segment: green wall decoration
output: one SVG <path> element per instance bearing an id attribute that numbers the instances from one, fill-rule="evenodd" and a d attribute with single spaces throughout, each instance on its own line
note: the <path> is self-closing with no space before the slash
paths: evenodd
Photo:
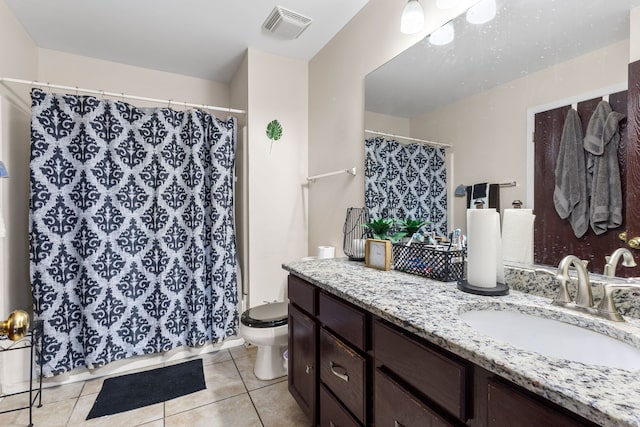
<path id="1" fill-rule="evenodd" d="M 266 130 L 266 136 L 270 139 L 271 143 L 270 148 L 270 154 L 273 146 L 273 142 L 278 140 L 282 137 L 283 131 L 281 124 L 278 120 L 273 120 L 268 123 Z"/>

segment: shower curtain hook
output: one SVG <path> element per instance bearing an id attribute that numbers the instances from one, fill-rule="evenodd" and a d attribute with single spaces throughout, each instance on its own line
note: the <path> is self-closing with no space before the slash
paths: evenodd
<path id="1" fill-rule="evenodd" d="M 182 102 L 184 103 L 184 106 L 185 110 L 188 110 L 187 102 L 186 101 Z"/>
<path id="2" fill-rule="evenodd" d="M 168 104 L 167 108 L 169 109 L 171 108 L 172 100 L 170 99 L 168 100 Z"/>
<path id="3" fill-rule="evenodd" d="M 78 86 L 75 86 L 75 93 L 76 97 L 79 96 Z"/>
<path id="4" fill-rule="evenodd" d="M 125 96 L 124 92 L 121 92 L 121 99 L 124 104 L 125 102 Z"/>
<path id="5" fill-rule="evenodd" d="M 104 90 L 100 90 L 101 101 L 102 100 L 104 100 Z"/>

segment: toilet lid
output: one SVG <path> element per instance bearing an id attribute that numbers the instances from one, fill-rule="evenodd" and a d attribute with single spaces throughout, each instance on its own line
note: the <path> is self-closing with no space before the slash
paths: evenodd
<path id="1" fill-rule="evenodd" d="M 283 303 L 276 303 L 266 304 L 254 307 L 244 312 L 241 317 L 242 324 L 251 327 L 262 328 L 275 327 L 288 324 L 288 312 L 286 303 L 282 302 Z"/>

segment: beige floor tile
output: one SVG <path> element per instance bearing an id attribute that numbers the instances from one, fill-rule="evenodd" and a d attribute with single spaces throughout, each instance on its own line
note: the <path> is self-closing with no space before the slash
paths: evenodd
<path id="1" fill-rule="evenodd" d="M 53 387 L 49 387 L 42 390 L 42 403 L 45 404 L 59 401 L 64 400 L 71 398 L 75 398 L 79 397 L 81 392 L 83 388 L 83 382 L 77 382 Z"/>
<path id="2" fill-rule="evenodd" d="M 245 427 L 263 427 L 252 404 L 247 393 L 242 395 L 234 397 L 171 416 L 168 416 L 165 420 L 165 427 L 210 427 L 214 426 Z"/>
<path id="3" fill-rule="evenodd" d="M 101 391 L 104 382 L 107 378 L 111 378 L 109 375 L 104 377 L 98 378 L 86 381 L 81 392 L 81 396 L 90 395 L 98 393 Z"/>
<path id="4" fill-rule="evenodd" d="M 250 354 L 254 354 L 258 351 L 256 346 L 244 344 L 245 345 L 236 346 L 229 349 L 229 351 L 233 359 L 235 359 L 245 357 Z"/>
<path id="5" fill-rule="evenodd" d="M 272 380 L 264 381 L 257 378 L 254 373 L 254 368 L 256 355 L 255 351 L 245 353 L 244 357 L 233 357 L 236 364 L 248 391 L 250 391 L 273 384 L 286 381 L 287 377 L 285 376 Z"/>
<path id="6" fill-rule="evenodd" d="M 45 404 L 41 408 L 33 407 L 33 422 L 35 427 L 62 427 L 66 426 L 71 415 L 76 402 L 76 398 Z M 29 423 L 29 415 L 28 410 L 24 409 L 19 411 L 2 414 L 0 414 L 0 425 L 4 427 L 26 427 Z"/>
<path id="7" fill-rule="evenodd" d="M 160 420 L 158 420 L 148 423 L 138 425 L 135 427 L 164 427 L 164 419 Z"/>
<path id="8" fill-rule="evenodd" d="M 232 358 L 229 350 L 224 349 L 226 350 L 222 350 L 214 352 L 203 354 L 199 356 L 203 359 L 203 365 L 207 365 L 215 363 L 219 363 L 225 361 L 231 360 Z"/>
<path id="9" fill-rule="evenodd" d="M 250 395 L 261 419 L 264 427 L 307 427 L 311 425 L 309 420 L 289 393 L 287 387 L 287 382 L 283 382 L 264 387 L 250 392 Z"/>
<path id="10" fill-rule="evenodd" d="M 0 411 L 8 410 L 17 408 L 27 406 L 29 401 L 28 393 L 22 393 L 17 395 L 2 397 L 0 404 Z"/>
<path id="11" fill-rule="evenodd" d="M 69 426 L 88 427 L 130 427 L 134 425 L 138 425 L 162 419 L 164 415 L 163 407 L 163 403 L 151 405 L 137 409 L 116 414 L 87 420 L 86 419 L 98 395 L 91 395 L 81 396 L 78 400 L 69 422 Z"/>
<path id="12" fill-rule="evenodd" d="M 165 402 L 165 412 L 166 416 L 171 415 L 215 402 L 224 399 L 247 392 L 233 361 L 227 361 L 203 366 L 207 389 L 171 400 Z"/>

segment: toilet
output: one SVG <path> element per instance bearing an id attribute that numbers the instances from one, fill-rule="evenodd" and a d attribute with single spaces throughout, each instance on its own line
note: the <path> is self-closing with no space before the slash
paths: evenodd
<path id="1" fill-rule="evenodd" d="M 245 311 L 241 316 L 240 335 L 247 342 L 257 346 L 257 353 L 254 371 L 256 377 L 262 380 L 269 380 L 287 375 L 286 366 L 283 362 L 283 353 L 288 341 L 288 311 L 286 302 L 280 303 L 271 303 L 257 306 Z"/>

